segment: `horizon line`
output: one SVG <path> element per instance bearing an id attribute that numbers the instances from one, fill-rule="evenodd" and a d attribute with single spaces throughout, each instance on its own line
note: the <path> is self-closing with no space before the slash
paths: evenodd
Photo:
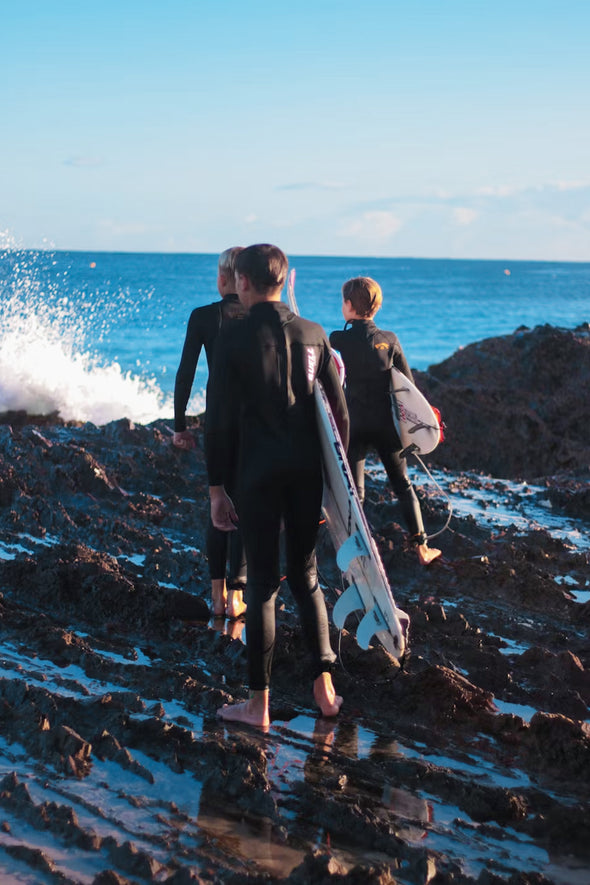
<path id="1" fill-rule="evenodd" d="M 590 260 L 576 259 L 507 258 L 485 258 L 463 257 L 402 255 L 397 256 L 375 255 L 335 254 L 319 254 L 286 252 L 288 258 L 335 259 L 398 261 L 466 261 L 498 263 L 581 264 L 590 264 Z M 64 248 L 0 246 L 0 252 L 14 252 L 68 253 L 75 253 L 91 255 L 100 254 L 177 256 L 210 256 L 217 257 L 223 252 L 197 251 L 163 251 L 152 249 L 131 250 L 127 249 L 114 249 Z"/>

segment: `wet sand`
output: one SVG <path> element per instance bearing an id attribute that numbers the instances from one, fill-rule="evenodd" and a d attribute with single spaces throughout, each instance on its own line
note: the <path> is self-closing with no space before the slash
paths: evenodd
<path id="1" fill-rule="evenodd" d="M 379 645 L 362 652 L 354 639 L 355 615 L 331 638 L 340 658 L 333 679 L 345 702 L 337 720 L 321 719 L 313 703 L 311 668 L 287 586 L 281 588 L 269 731 L 219 722 L 217 707 L 246 697 L 243 624 L 208 619 L 209 583 L 203 542 L 208 506 L 199 420 L 192 421 L 199 446 L 193 453 L 174 450 L 165 423 L 137 427 L 124 420 L 100 427 L 6 414 L 0 428 L 0 881 L 38 883 L 291 883 L 453 883 L 457 885 L 587 885 L 590 866 L 590 606 L 588 452 L 570 430 L 566 455 L 554 471 L 521 473 L 516 450 L 505 450 L 507 473 L 490 476 L 465 447 L 457 380 L 435 382 L 450 432 L 429 463 L 455 508 L 448 528 L 436 541 L 444 557 L 424 569 L 407 546 L 398 507 L 375 467 L 367 481 L 367 510 L 397 601 L 411 616 L 410 650 L 401 668 Z M 434 532 L 447 521 L 447 500 L 425 475 L 417 474 L 427 529 Z M 341 589 L 330 541 L 322 528 L 318 550 L 322 581 L 330 609 Z M 546 328 L 525 341 L 532 354 L 546 346 Z M 492 433 L 479 444 L 481 459 L 496 457 Z M 471 382 L 473 399 L 483 404 L 492 387 Z M 522 346 L 519 336 L 503 340 L 507 354 Z M 588 362 L 577 358 L 578 382 L 583 385 Z M 581 399 L 577 410 L 581 429 L 590 407 Z M 546 416 L 542 433 L 560 435 Z"/>

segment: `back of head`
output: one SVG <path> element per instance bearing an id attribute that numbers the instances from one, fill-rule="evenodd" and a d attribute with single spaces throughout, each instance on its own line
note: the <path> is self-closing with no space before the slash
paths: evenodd
<path id="1" fill-rule="evenodd" d="M 359 277 L 348 280 L 342 287 L 342 292 L 344 300 L 349 301 L 358 316 L 364 318 L 370 319 L 375 315 L 382 305 L 382 290 L 378 283 L 371 278 L 367 277 Z"/>
<path id="2" fill-rule="evenodd" d="M 239 246 L 225 249 L 219 257 L 218 264 L 218 273 L 227 277 L 228 279 L 233 280 L 235 273 L 235 267 L 237 255 L 243 250 L 243 247 Z"/>
<path id="3" fill-rule="evenodd" d="M 255 244 L 240 251 L 236 258 L 235 269 L 238 274 L 248 277 L 255 290 L 262 295 L 283 287 L 287 276 L 288 268 L 288 261 L 286 255 L 276 246 L 269 244 Z"/>

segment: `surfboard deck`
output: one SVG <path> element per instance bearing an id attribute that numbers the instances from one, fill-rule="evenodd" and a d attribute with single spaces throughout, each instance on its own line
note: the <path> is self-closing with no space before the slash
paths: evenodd
<path id="1" fill-rule="evenodd" d="M 347 586 L 334 607 L 333 622 L 338 629 L 342 629 L 349 614 L 359 611 L 364 612 L 356 631 L 357 642 L 362 649 L 368 648 L 374 636 L 397 659 L 405 654 L 409 625 L 409 616 L 397 607 L 376 545 L 371 533 L 356 489 L 336 423 L 324 390 L 320 382 L 315 380 L 314 393 L 322 454 L 324 481 L 323 511 L 330 536 L 336 552 L 336 560 Z M 294 293 L 295 271 L 289 273 L 288 290 L 289 306 L 294 313 L 299 314 Z"/>
<path id="2" fill-rule="evenodd" d="M 441 429 L 439 421 L 434 411 L 424 396 L 412 382 L 398 368 L 392 367 L 391 372 L 391 379 L 390 390 L 393 420 L 402 445 L 402 455 L 414 453 L 419 454 L 428 454 L 434 450 L 441 440 Z"/>

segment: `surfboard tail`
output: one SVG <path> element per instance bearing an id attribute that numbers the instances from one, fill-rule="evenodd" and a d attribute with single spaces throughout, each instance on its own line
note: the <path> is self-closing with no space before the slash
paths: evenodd
<path id="1" fill-rule="evenodd" d="M 365 611 L 356 630 L 356 636 L 359 646 L 365 650 L 369 648 L 372 638 L 376 637 L 391 655 L 399 659 L 406 651 L 410 618 L 406 613 L 396 608 L 393 613 L 393 623 L 389 623 L 378 605 L 374 605 L 368 610 L 357 586 L 352 582 L 339 598 L 333 610 L 333 622 L 338 629 L 342 630 L 348 615 L 356 611 Z"/>

